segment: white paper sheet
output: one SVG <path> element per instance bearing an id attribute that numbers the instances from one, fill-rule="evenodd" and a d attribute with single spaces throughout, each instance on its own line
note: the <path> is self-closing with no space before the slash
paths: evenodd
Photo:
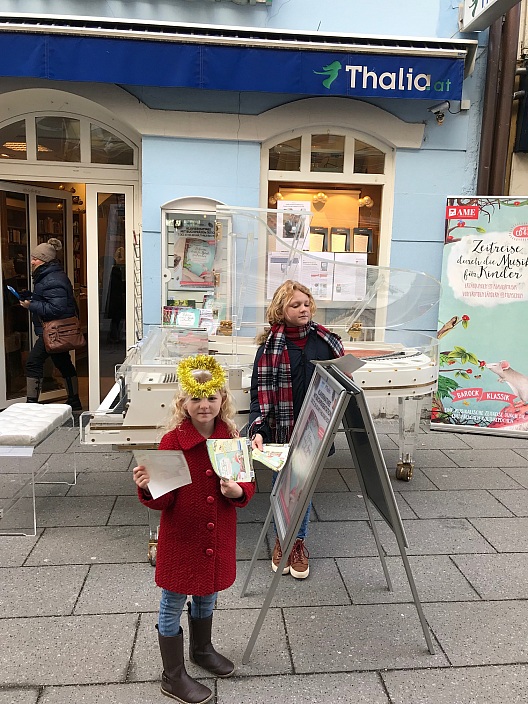
<path id="1" fill-rule="evenodd" d="M 192 482 L 187 462 L 182 451 L 164 450 L 141 450 L 137 449 L 132 452 L 138 465 L 144 465 L 148 471 L 150 476 L 150 481 L 148 485 L 149 490 L 153 498 L 155 499 L 173 490 L 188 484 Z"/>

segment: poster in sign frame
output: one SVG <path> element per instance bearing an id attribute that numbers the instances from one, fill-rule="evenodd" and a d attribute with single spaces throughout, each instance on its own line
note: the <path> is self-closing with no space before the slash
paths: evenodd
<path id="1" fill-rule="evenodd" d="M 528 197 L 491 197 L 451 198 L 447 199 L 442 272 L 442 291 L 439 310 L 439 373 L 438 390 L 434 393 L 431 421 L 431 429 L 528 436 L 528 326 L 524 323 L 528 318 Z"/>

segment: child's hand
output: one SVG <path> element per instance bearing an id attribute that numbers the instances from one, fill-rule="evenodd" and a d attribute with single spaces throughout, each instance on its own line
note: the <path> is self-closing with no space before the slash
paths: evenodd
<path id="1" fill-rule="evenodd" d="M 251 444 L 252 449 L 259 449 L 261 452 L 263 449 L 263 438 L 261 434 L 257 433 L 253 438 Z"/>
<path id="2" fill-rule="evenodd" d="M 138 487 L 142 489 L 146 489 L 150 480 L 150 476 L 145 466 L 141 465 L 133 468 L 133 477 L 134 481 Z"/>
<path id="3" fill-rule="evenodd" d="M 228 498 L 235 499 L 240 499 L 244 494 L 242 487 L 240 487 L 238 483 L 232 480 L 222 479 L 220 481 L 220 489 L 223 495 Z"/>

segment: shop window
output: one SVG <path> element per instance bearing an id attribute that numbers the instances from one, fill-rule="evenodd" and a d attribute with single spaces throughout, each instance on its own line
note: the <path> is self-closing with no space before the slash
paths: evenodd
<path id="1" fill-rule="evenodd" d="M 344 163 L 345 141 L 345 136 L 341 135 L 321 134 L 313 134 L 311 137 L 311 172 L 326 173 L 343 173 Z"/>
<path id="2" fill-rule="evenodd" d="M 385 154 L 371 145 L 355 139 L 354 154 L 354 173 L 377 174 L 383 174 L 385 165 Z"/>
<path id="3" fill-rule="evenodd" d="M 276 145 L 269 150 L 269 170 L 292 171 L 300 171 L 301 159 L 301 137 L 282 142 Z"/>
<path id="4" fill-rule="evenodd" d="M 47 116 L 49 117 L 36 118 L 37 156 L 38 161 L 80 162 L 80 120 L 71 118 L 56 116 Z"/>
<path id="5" fill-rule="evenodd" d="M 101 164 L 129 165 L 133 165 L 134 161 L 134 152 L 132 147 L 115 134 L 95 124 L 90 124 L 91 150 L 91 162 Z"/>
<path id="6" fill-rule="evenodd" d="M 0 159 L 10 159 L 27 160 L 26 128 L 25 120 L 21 120 L 12 123 L 4 128 L 0 129 Z"/>

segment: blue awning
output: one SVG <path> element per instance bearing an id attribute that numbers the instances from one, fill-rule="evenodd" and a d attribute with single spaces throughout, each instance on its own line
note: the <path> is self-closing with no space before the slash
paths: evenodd
<path id="1" fill-rule="evenodd" d="M 393 40 L 377 38 L 376 42 L 338 41 L 333 36 L 325 42 L 318 40 L 315 47 L 304 36 L 295 40 L 289 35 L 283 39 L 273 36 L 266 41 L 262 37 L 232 36 L 224 30 L 221 35 L 202 32 L 158 33 L 156 39 L 124 36 L 123 30 L 99 28 L 98 37 L 90 27 L 71 27 L 21 26 L 0 22 L 0 75 L 41 78 L 57 81 L 85 81 L 137 86 L 176 87 L 205 90 L 320 96 L 326 95 L 365 98 L 393 98 L 437 100 L 457 100 L 461 98 L 467 47 L 449 41 L 443 47 L 440 40 Z M 140 35 L 152 37 L 154 32 Z"/>

